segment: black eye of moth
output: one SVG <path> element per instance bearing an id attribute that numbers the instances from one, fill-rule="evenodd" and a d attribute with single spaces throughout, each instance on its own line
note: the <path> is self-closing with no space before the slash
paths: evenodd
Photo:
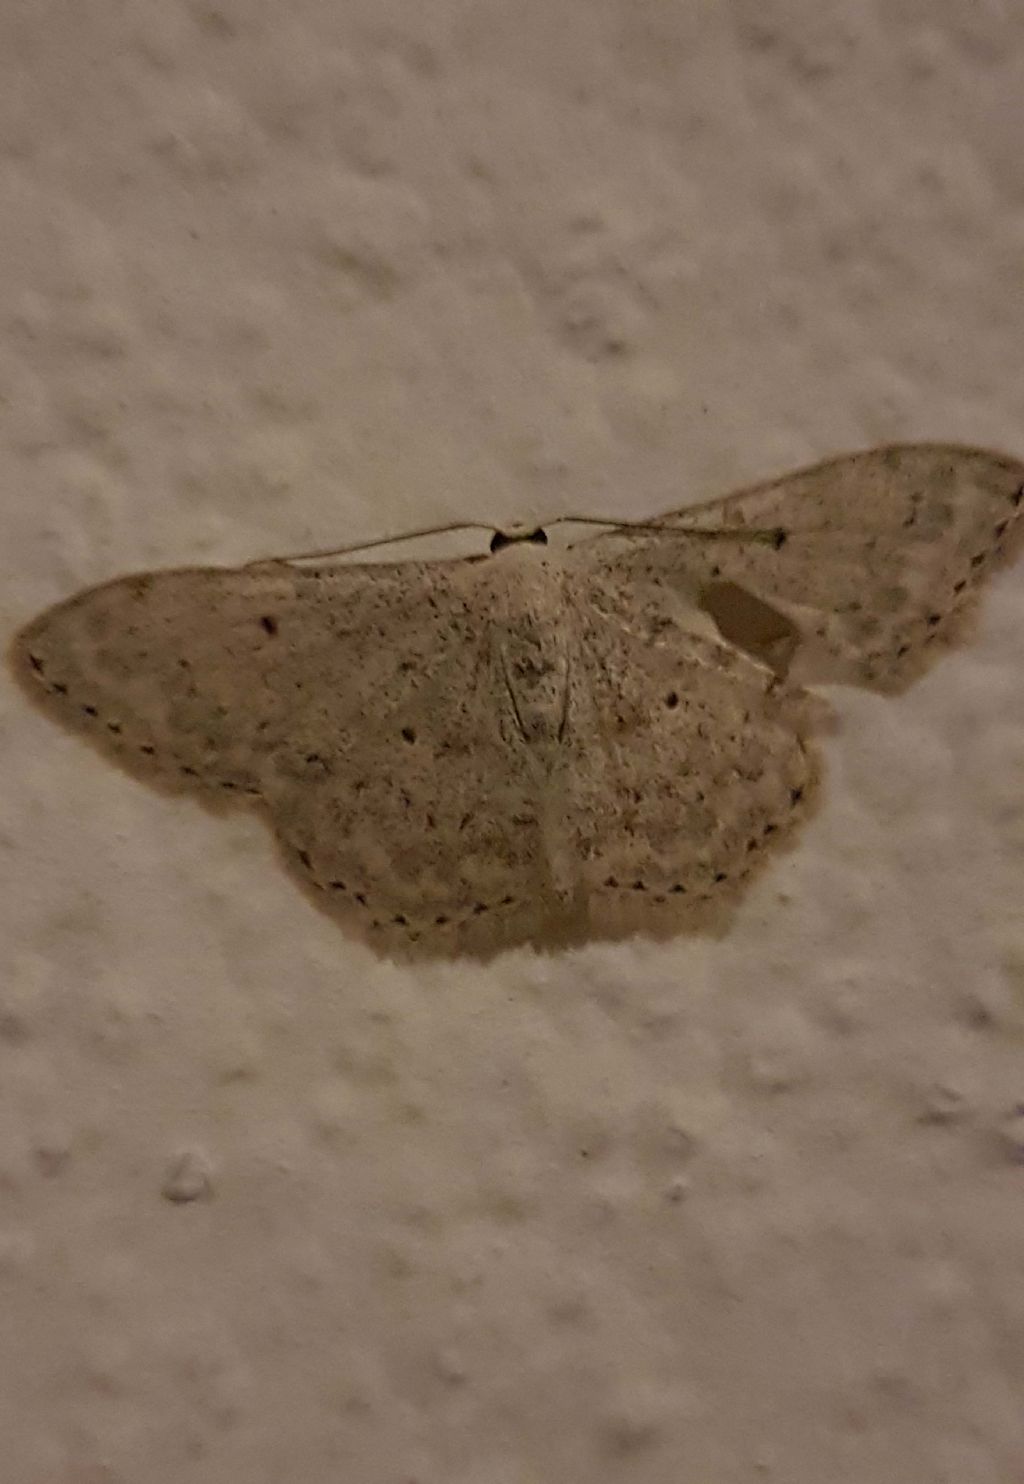
<path id="1" fill-rule="evenodd" d="M 534 531 L 524 534 L 510 535 L 502 531 L 495 531 L 490 542 L 490 551 L 493 553 L 515 543 L 524 542 L 541 545 L 549 544 L 546 532 L 538 527 Z"/>

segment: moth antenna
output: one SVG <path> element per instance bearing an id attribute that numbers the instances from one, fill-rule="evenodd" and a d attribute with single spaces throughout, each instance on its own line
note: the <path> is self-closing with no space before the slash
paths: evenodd
<path id="1" fill-rule="evenodd" d="M 337 547 L 298 552 L 253 559 L 244 565 L 248 567 L 262 566 L 272 563 L 296 563 L 306 561 L 323 560 L 431 536 L 455 533 L 468 530 L 493 531 L 493 527 L 481 522 L 459 521 L 400 533 L 367 541 L 349 544 Z"/>

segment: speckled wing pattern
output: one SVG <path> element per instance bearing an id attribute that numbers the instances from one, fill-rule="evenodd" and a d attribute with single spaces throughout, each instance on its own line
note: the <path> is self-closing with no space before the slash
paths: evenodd
<path id="1" fill-rule="evenodd" d="M 799 659 L 793 675 L 803 682 L 849 683 L 888 692 L 901 690 L 928 666 L 935 650 L 960 637 L 982 583 L 991 571 L 1017 557 L 1024 542 L 1022 502 L 1024 463 L 980 450 L 937 444 L 884 447 L 834 459 L 711 502 L 659 517 L 659 524 L 689 531 L 717 529 L 779 531 L 782 543 L 680 539 L 664 533 L 625 538 L 615 533 L 590 541 L 593 560 L 637 581 L 682 586 L 716 619 L 723 634 L 763 640 L 763 658 Z"/>
<path id="2" fill-rule="evenodd" d="M 809 810 L 818 784 L 813 701 L 803 681 L 843 681 L 888 690 L 902 687 L 958 628 L 984 574 L 1020 549 L 1024 466 L 1010 459 L 955 447 L 912 446 L 859 453 L 662 519 L 659 530 L 618 529 L 580 542 L 561 556 L 514 547 L 491 558 L 361 565 L 265 562 L 238 569 L 195 568 L 126 576 L 62 602 L 25 626 L 10 651 L 17 677 L 49 713 L 149 783 L 257 808 L 275 831 L 289 866 L 322 908 L 387 952 L 490 952 L 505 945 L 707 927 L 721 920 L 757 866 Z"/>
<path id="3" fill-rule="evenodd" d="M 574 732 L 585 744 L 570 771 L 571 826 L 593 916 L 613 933 L 710 926 L 719 920 L 769 848 L 778 846 L 811 808 L 819 775 L 816 754 L 804 739 L 814 726 L 807 696 L 779 682 L 770 669 L 712 633 L 700 630 L 657 589 L 607 573 L 586 585 L 589 603 L 577 609 L 579 663 L 585 676 Z"/>
<path id="4" fill-rule="evenodd" d="M 248 802 L 268 816 L 293 870 L 334 916 L 393 945 L 447 929 L 483 948 L 494 934 L 489 919 L 501 922 L 501 935 L 527 937 L 540 926 L 547 908 L 536 802 L 523 795 L 534 783 L 503 756 L 503 732 L 487 684 L 487 625 L 471 608 L 480 563 L 461 561 L 308 568 L 273 562 L 240 569 L 184 569 L 125 577 L 84 592 L 43 614 L 20 633 L 14 649 L 15 669 L 55 718 L 88 736 L 130 772 L 162 788 Z"/>

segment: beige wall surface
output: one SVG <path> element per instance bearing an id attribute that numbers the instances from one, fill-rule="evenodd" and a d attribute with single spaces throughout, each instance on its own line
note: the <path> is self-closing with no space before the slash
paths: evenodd
<path id="1" fill-rule="evenodd" d="M 348 941 L 282 874 L 260 823 L 151 794 L 38 715 L 0 678 L 0 1471 L 4 1484 L 704 1484 L 1022 1483 L 1024 1461 L 1024 576 L 1019 566 L 992 583 L 974 637 L 898 700 L 835 687 L 825 803 L 794 849 L 760 878 L 727 936 L 399 967 Z M 119 572 L 338 544 L 461 517 L 495 521 L 579 511 L 645 516 L 851 447 L 935 436 L 1024 453 L 1024 13 L 1012 0 L 568 0 L 134 1 L 12 0 L 0 9 L 0 616 L 5 636 L 43 605 Z"/>

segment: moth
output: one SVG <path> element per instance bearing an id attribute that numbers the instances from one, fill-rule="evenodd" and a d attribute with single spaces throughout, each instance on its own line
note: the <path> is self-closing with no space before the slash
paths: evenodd
<path id="1" fill-rule="evenodd" d="M 52 718 L 84 735 L 131 773 L 162 788 L 257 810 L 273 830 L 288 865 L 320 907 L 385 953 L 490 953 L 503 946 L 691 930 L 726 921 L 748 880 L 809 813 L 820 785 L 814 683 L 846 684 L 899 692 L 961 631 L 985 577 L 1022 547 L 1024 463 L 962 446 L 919 444 L 865 450 L 645 522 L 606 522 L 556 553 L 544 528 L 495 532 L 488 552 L 447 560 L 339 561 L 337 552 L 263 560 L 238 568 L 194 567 L 122 576 L 51 607 L 17 633 L 9 655 L 18 680 Z"/>

